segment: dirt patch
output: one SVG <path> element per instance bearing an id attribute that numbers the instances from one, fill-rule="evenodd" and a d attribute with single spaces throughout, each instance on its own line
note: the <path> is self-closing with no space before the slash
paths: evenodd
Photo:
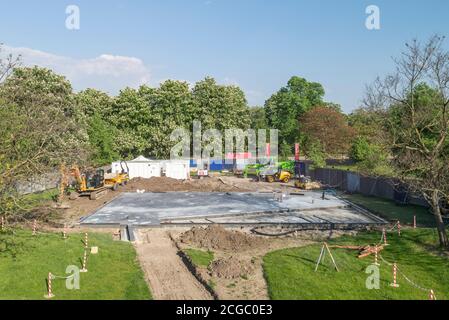
<path id="1" fill-rule="evenodd" d="M 220 300 L 265 300 L 269 299 L 266 283 L 263 273 L 263 257 L 269 252 L 277 250 L 295 247 L 300 247 L 320 242 L 354 232 L 334 231 L 321 231 L 315 230 L 292 233 L 282 237 L 264 237 L 251 235 L 249 228 L 241 229 L 224 228 L 219 226 L 211 226 L 206 228 L 195 227 L 189 230 L 172 230 L 171 233 L 181 249 L 206 249 L 214 252 L 215 260 L 207 267 L 197 267 L 196 274 L 202 277 L 203 282 L 211 284 L 215 293 Z M 275 234 L 284 232 L 279 228 L 272 227 L 263 230 Z"/>
<path id="2" fill-rule="evenodd" d="M 123 190 L 126 192 L 134 192 L 137 190 L 145 190 L 145 192 L 246 192 L 250 190 L 238 186 L 231 183 L 227 183 L 220 178 L 216 178 L 212 177 L 199 180 L 194 179 L 192 180 L 178 180 L 165 177 L 152 177 L 154 178 L 146 179 L 138 178 L 131 180 L 127 187 Z"/>
<path id="3" fill-rule="evenodd" d="M 244 260 L 239 258 L 235 256 L 229 256 L 229 257 L 218 259 L 211 263 L 210 267 L 211 275 L 219 278 L 228 279 L 247 278 L 254 273 L 255 267 L 253 262 Z"/>
<path id="4" fill-rule="evenodd" d="M 195 227 L 184 233 L 179 238 L 180 242 L 192 245 L 197 247 L 211 250 L 232 251 L 243 251 L 262 247 L 266 245 L 267 243 L 266 239 L 250 235 L 234 230 L 228 230 L 220 226 L 213 225 L 205 228 L 201 227 Z"/>
<path id="5" fill-rule="evenodd" d="M 154 299 L 159 300 L 209 300 L 213 298 L 209 293 L 187 268 L 178 255 L 178 251 L 167 232 L 163 229 L 151 229 L 149 230 L 140 230 L 138 236 L 140 241 L 135 244 L 139 260 L 150 286 Z"/>

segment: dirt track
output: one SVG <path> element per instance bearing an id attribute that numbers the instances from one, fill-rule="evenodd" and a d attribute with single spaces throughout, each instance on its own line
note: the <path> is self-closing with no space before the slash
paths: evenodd
<path id="1" fill-rule="evenodd" d="M 188 269 L 177 254 L 177 249 L 164 229 L 152 229 L 139 232 L 139 237 L 142 242 L 135 244 L 138 255 L 141 264 L 151 288 L 154 300 L 211 300 L 212 296 L 197 280 Z"/>

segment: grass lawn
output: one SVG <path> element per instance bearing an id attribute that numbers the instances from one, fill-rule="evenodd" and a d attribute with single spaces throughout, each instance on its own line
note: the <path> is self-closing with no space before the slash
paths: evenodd
<path id="1" fill-rule="evenodd" d="M 19 300 L 17 299 L 36 300 L 43 299 L 47 291 L 46 280 L 49 272 L 55 275 L 66 277 L 66 269 L 70 264 L 81 268 L 81 261 L 84 251 L 83 239 L 85 235 L 77 234 L 71 234 L 67 240 L 63 240 L 61 234 L 50 233 L 34 236 L 28 231 L 15 229 L 13 234 L 7 231 L 0 234 L 0 300 Z M 90 233 L 89 238 L 89 246 L 99 246 L 99 254 L 89 256 L 87 265 L 88 273 L 80 273 L 80 290 L 66 290 L 65 280 L 59 279 L 53 280 L 52 285 L 56 300 L 126 300 L 151 299 L 151 295 L 137 260 L 135 251 L 131 244 L 112 240 L 111 235 Z"/>
<path id="2" fill-rule="evenodd" d="M 205 251 L 193 249 L 186 249 L 184 251 L 191 260 L 194 265 L 200 267 L 208 267 L 210 264 L 214 259 L 214 253 L 210 251 Z"/>
<path id="3" fill-rule="evenodd" d="M 366 280 L 369 275 L 365 273 L 366 268 L 375 261 L 372 256 L 362 259 L 357 259 L 358 251 L 331 248 L 340 272 L 334 271 L 329 255 L 319 267 L 318 272 L 314 272 L 316 262 L 320 253 L 321 245 L 312 245 L 306 247 L 282 250 L 269 253 L 264 258 L 264 272 L 268 286 L 269 294 L 272 299 L 292 299 L 311 300 L 315 299 L 332 300 L 387 300 L 391 299 L 422 300 L 428 299 L 429 292 L 418 289 L 406 281 L 402 274 L 398 275 L 399 288 L 390 287 L 392 280 L 392 267 L 383 262 L 380 258 L 380 290 L 370 290 L 366 288 Z M 434 229 L 404 229 L 401 238 L 394 232 L 388 233 L 389 245 L 381 254 L 384 259 L 390 262 L 396 262 L 399 268 L 408 278 L 422 287 L 434 290 L 437 298 L 441 300 L 449 299 L 449 257 L 440 255 L 436 247 L 438 237 Z M 379 243 L 381 232 L 373 232 L 362 233 L 356 237 L 347 236 L 330 241 L 329 244 L 362 245 Z"/>
<path id="4" fill-rule="evenodd" d="M 358 194 L 343 194 L 342 197 L 371 211 L 388 220 L 393 221 L 401 220 L 401 224 L 413 225 L 413 216 L 417 215 L 417 222 L 418 226 L 429 227 L 435 226 L 434 216 L 425 207 L 413 205 L 398 205 L 393 201 L 375 197 L 371 197 Z"/>

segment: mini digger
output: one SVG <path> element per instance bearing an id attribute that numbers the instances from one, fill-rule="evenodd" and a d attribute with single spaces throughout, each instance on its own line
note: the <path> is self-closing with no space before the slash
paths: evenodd
<path id="1" fill-rule="evenodd" d="M 117 191 L 119 187 L 127 184 L 129 180 L 128 172 L 124 168 L 121 162 L 122 172 L 117 174 L 113 173 L 105 174 L 104 169 L 88 170 L 82 173 L 78 166 L 73 166 L 70 170 L 70 174 L 75 180 L 73 186 L 75 190 L 70 193 L 69 197 L 71 200 L 75 200 L 82 196 L 87 196 L 92 200 L 96 200 L 105 194 L 109 190 Z M 125 164 L 127 168 L 126 161 Z"/>

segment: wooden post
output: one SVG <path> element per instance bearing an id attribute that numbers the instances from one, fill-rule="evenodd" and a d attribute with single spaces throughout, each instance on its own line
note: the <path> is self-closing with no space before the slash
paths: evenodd
<path id="1" fill-rule="evenodd" d="M 401 236 L 401 224 L 399 220 L 398 221 L 397 225 L 398 229 L 398 235 Z"/>
<path id="2" fill-rule="evenodd" d="M 396 288 L 400 286 L 399 285 L 397 282 L 397 265 L 395 262 L 393 265 L 393 283 L 392 283 L 389 285 Z"/>
<path id="3" fill-rule="evenodd" d="M 331 252 L 326 242 L 323 244 L 325 245 L 330 256 L 335 268 L 338 273 L 339 271 L 338 267 Z"/>
<path id="4" fill-rule="evenodd" d="M 323 245 L 321 249 L 320 255 L 317 261 L 316 268 L 315 267 L 315 272 L 317 272 L 318 268 L 319 265 L 321 261 L 325 251 L 323 250 L 325 250 L 325 246 Z"/>
<path id="5" fill-rule="evenodd" d="M 417 222 L 416 215 L 414 215 L 413 226 L 414 229 L 418 228 L 417 227 Z"/>
<path id="6" fill-rule="evenodd" d="M 52 291 L 52 275 L 50 272 L 48 275 L 47 284 L 47 288 L 48 290 L 47 295 L 44 296 L 45 298 L 50 299 L 54 297 L 54 295 Z"/>

